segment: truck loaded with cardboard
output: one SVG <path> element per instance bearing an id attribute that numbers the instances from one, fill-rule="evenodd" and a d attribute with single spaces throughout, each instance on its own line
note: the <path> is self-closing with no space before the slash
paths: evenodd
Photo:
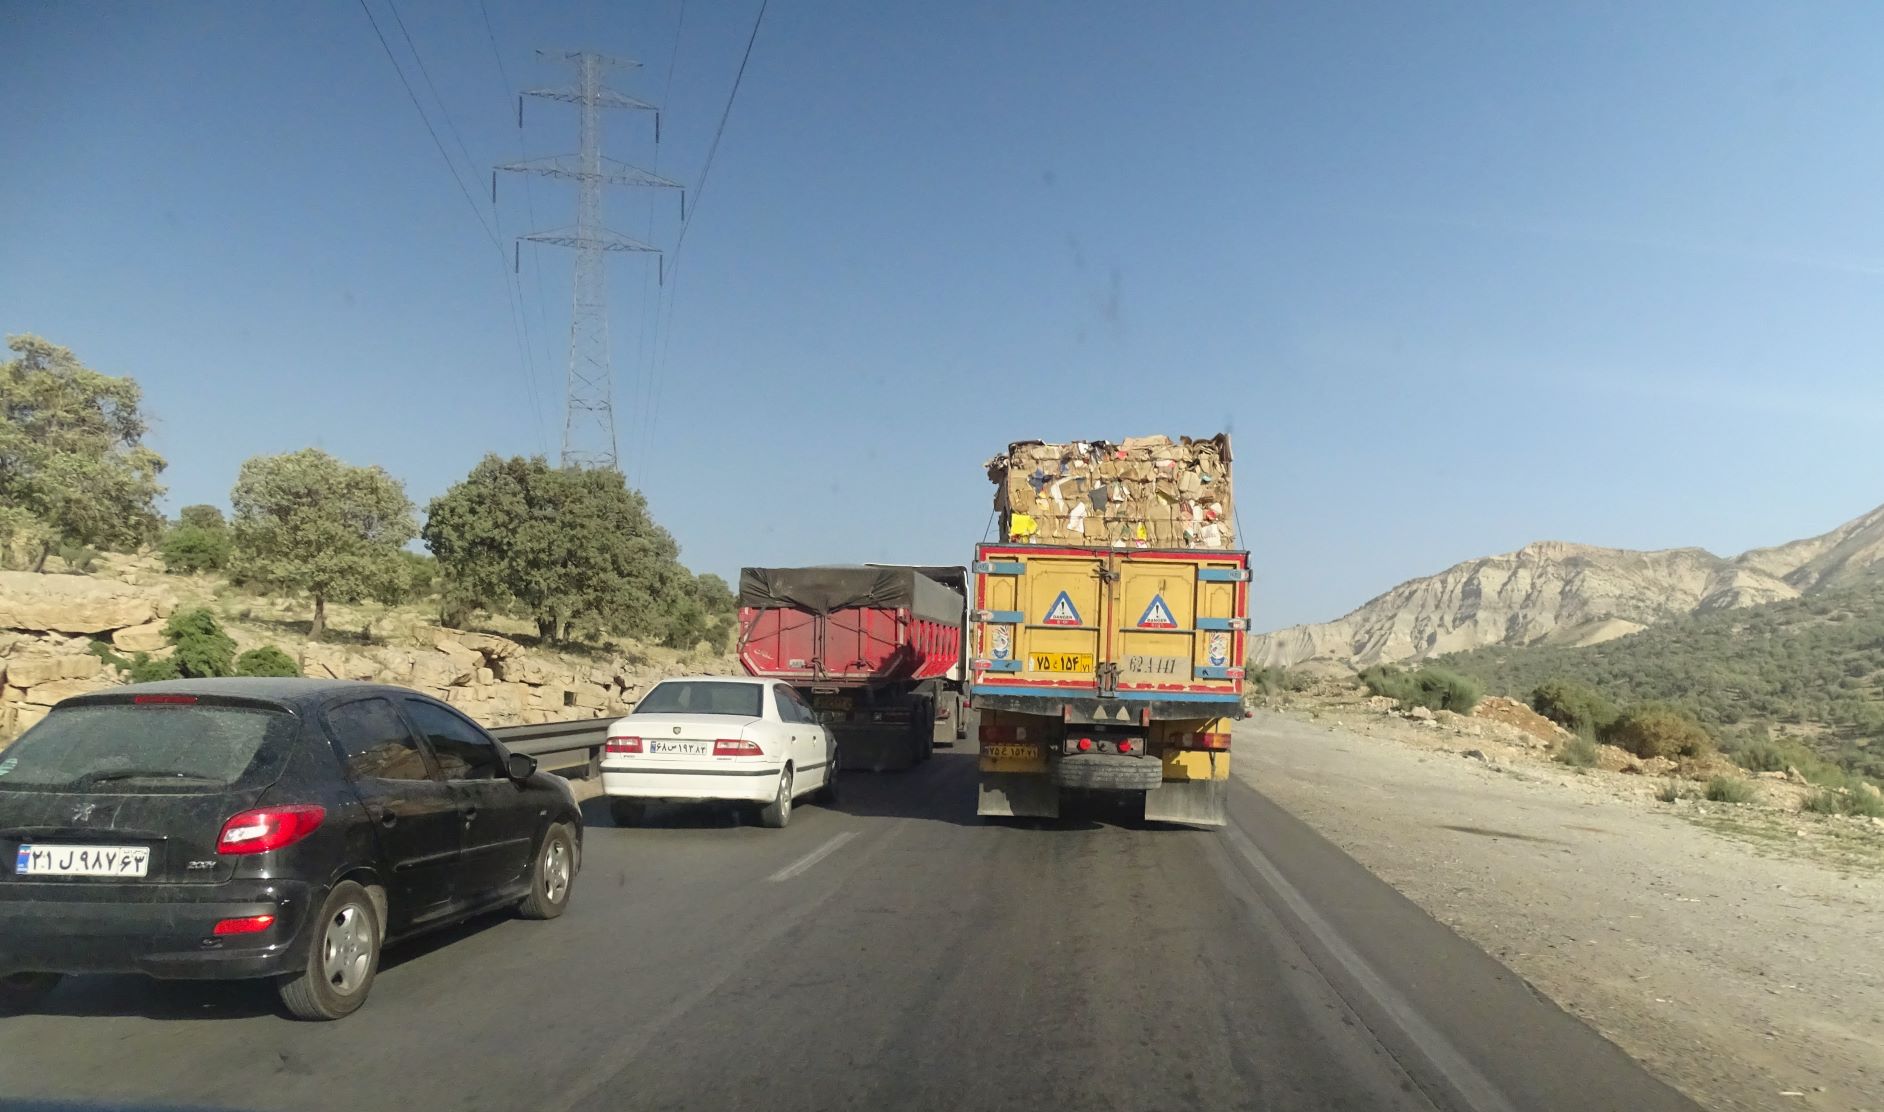
<path id="1" fill-rule="evenodd" d="M 1056 817 L 1068 792 L 1125 793 L 1143 800 L 1146 818 L 1207 826 L 1224 825 L 1232 722 L 1241 715 L 1249 581 L 1247 552 L 1236 548 L 1229 437 L 1221 434 L 1204 439 L 1143 437 L 1116 442 L 1017 443 L 987 465 L 1003 541 L 978 545 L 971 588 L 970 698 L 979 716 L 979 814 Z"/>

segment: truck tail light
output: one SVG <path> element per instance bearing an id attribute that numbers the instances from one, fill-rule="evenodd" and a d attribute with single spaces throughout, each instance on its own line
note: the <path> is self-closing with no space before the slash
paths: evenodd
<path id="1" fill-rule="evenodd" d="M 612 736 L 607 739 L 604 752 L 609 755 L 632 754 L 639 754 L 643 752 L 643 743 L 641 737 L 627 736 Z"/>
<path id="2" fill-rule="evenodd" d="M 1230 750 L 1231 734 L 1227 732 L 1221 733 L 1200 733 L 1195 736 L 1195 748 L 1210 750 Z"/>
<path id="3" fill-rule="evenodd" d="M 326 812 L 324 807 L 317 805 L 291 805 L 257 809 L 239 813 L 225 822 L 218 838 L 217 850 L 220 855 L 241 855 L 267 852 L 285 847 L 301 840 L 313 833 L 323 823 Z"/>
<path id="4" fill-rule="evenodd" d="M 1082 752 L 1090 752 L 1093 748 L 1093 741 L 1089 738 L 1080 738 L 1076 743 L 1078 749 Z"/>
<path id="5" fill-rule="evenodd" d="M 753 741 L 745 740 L 720 739 L 714 742 L 713 755 L 717 757 L 743 757 L 763 755 L 761 747 Z"/>
<path id="6" fill-rule="evenodd" d="M 1120 739 L 1117 745 L 1119 753 L 1130 753 L 1133 749 L 1133 743 L 1128 739 Z"/>

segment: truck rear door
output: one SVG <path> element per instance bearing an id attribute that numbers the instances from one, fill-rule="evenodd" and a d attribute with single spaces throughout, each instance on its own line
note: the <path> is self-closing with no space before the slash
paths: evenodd
<path id="1" fill-rule="evenodd" d="M 1240 690 L 1247 623 L 1247 556 L 1237 551 L 1092 550 L 983 545 L 976 565 L 974 685 L 976 692 L 1181 700 L 1236 698 Z"/>

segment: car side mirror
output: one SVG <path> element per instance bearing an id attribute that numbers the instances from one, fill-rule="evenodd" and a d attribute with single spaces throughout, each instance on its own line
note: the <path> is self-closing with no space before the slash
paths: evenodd
<path id="1" fill-rule="evenodd" d="M 534 757 L 523 754 L 512 753 L 508 755 L 507 768 L 507 773 L 510 779 L 521 782 L 527 780 L 538 771 L 538 761 Z"/>

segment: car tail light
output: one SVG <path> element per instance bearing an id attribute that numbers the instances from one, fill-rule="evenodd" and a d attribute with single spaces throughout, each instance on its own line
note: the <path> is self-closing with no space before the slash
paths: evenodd
<path id="1" fill-rule="evenodd" d="M 721 757 L 763 756 L 762 749 L 757 743 L 747 740 L 720 739 L 714 742 L 713 756 Z"/>
<path id="2" fill-rule="evenodd" d="M 318 805 L 292 805 L 251 810 L 235 815 L 223 825 L 217 844 L 218 854 L 237 855 L 267 852 L 285 847 L 301 840 L 315 831 L 324 820 L 326 809 Z"/>
<path id="3" fill-rule="evenodd" d="M 225 919 L 218 922 L 212 931 L 215 936 L 243 935 L 261 933 L 271 928 L 276 920 L 276 916 L 269 914 L 255 916 Z"/>
<path id="4" fill-rule="evenodd" d="M 133 703 L 137 705 L 164 705 L 195 704 L 198 700 L 196 696 L 190 695 L 169 695 L 154 694 L 134 696 Z"/>
<path id="5" fill-rule="evenodd" d="M 1121 739 L 1117 744 L 1118 751 L 1121 753 L 1130 753 L 1133 748 L 1132 742 L 1128 739 Z"/>
<path id="6" fill-rule="evenodd" d="M 1078 749 L 1083 752 L 1091 751 L 1093 747 L 1093 741 L 1089 738 L 1080 738 L 1076 743 Z"/>
<path id="7" fill-rule="evenodd" d="M 643 752 L 643 742 L 640 737 L 624 736 L 611 736 L 606 740 L 605 754 L 639 754 Z"/>
<path id="8" fill-rule="evenodd" d="M 1203 749 L 1216 750 L 1229 750 L 1231 742 L 1231 733 L 1224 732 L 1222 733 L 1201 733 L 1196 735 L 1195 747 Z"/>

